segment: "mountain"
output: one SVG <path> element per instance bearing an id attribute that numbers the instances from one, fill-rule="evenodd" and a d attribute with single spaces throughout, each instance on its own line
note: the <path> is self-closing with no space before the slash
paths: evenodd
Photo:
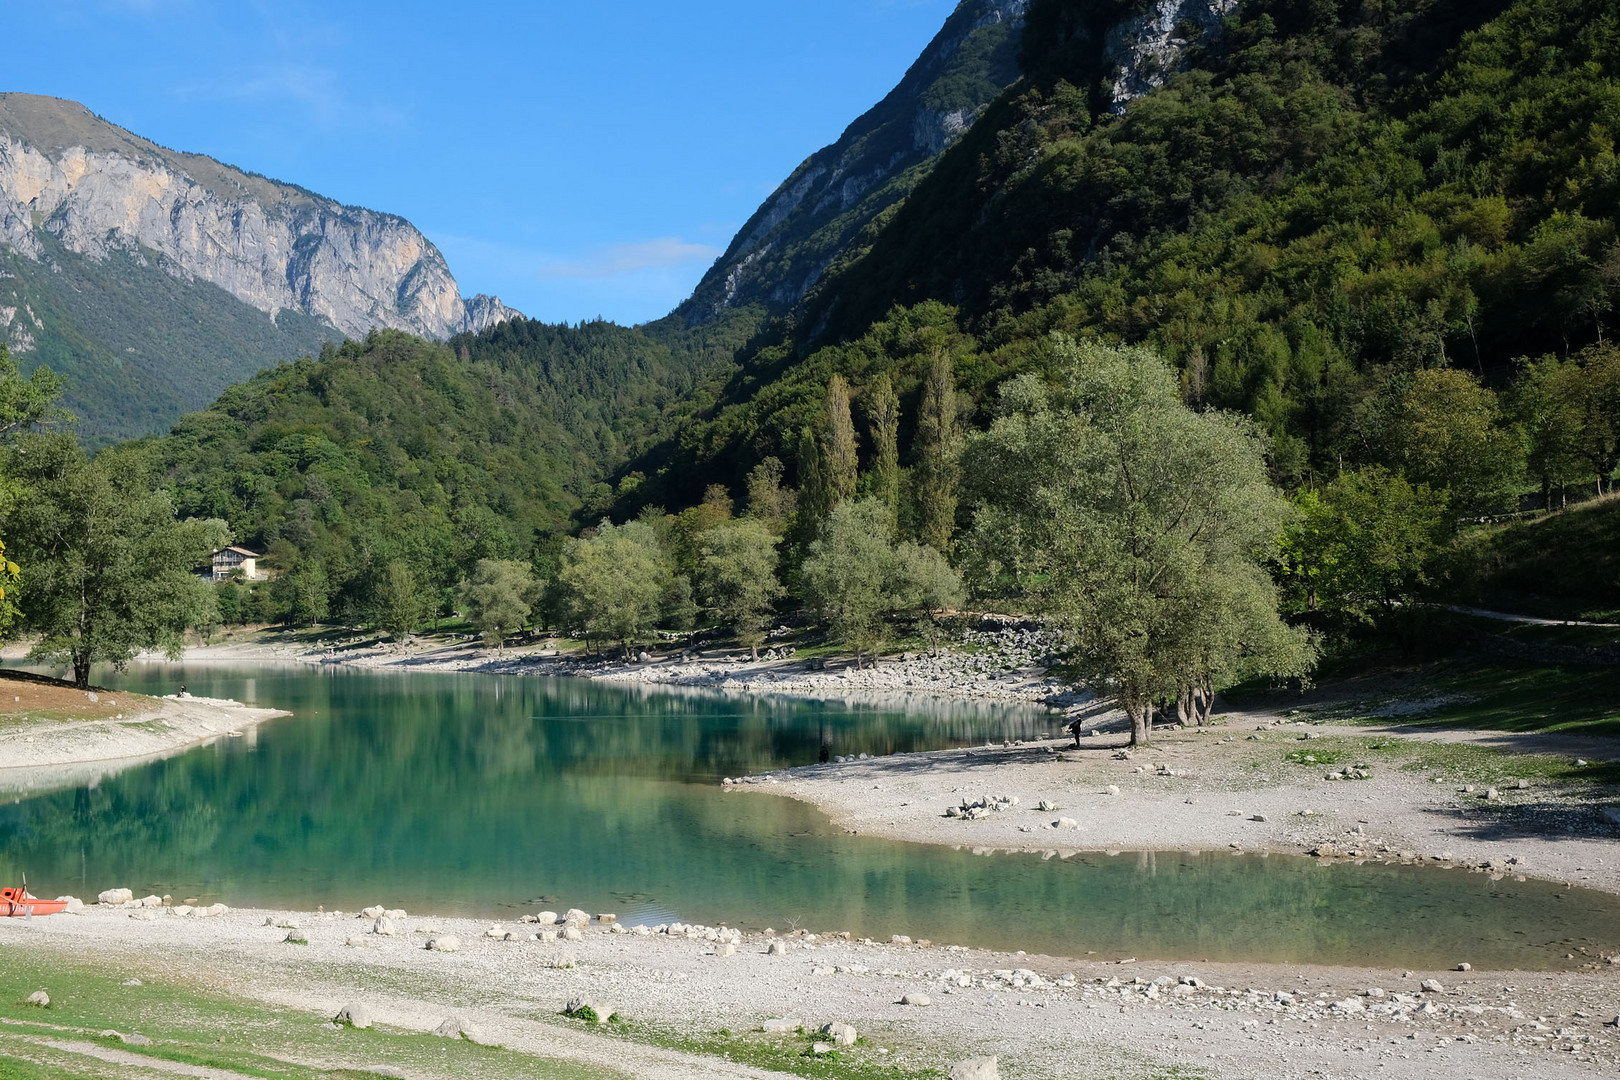
<path id="1" fill-rule="evenodd" d="M 677 313 L 690 325 L 710 321 L 728 310 L 756 304 L 777 310 L 798 303 L 850 240 L 905 197 L 938 155 L 970 128 L 984 108 L 1018 77 L 1017 44 L 1030 0 L 963 0 L 899 84 L 879 103 L 852 123 L 836 142 L 808 157 L 752 216 Z"/>
<path id="2" fill-rule="evenodd" d="M 205 156 L 171 151 L 102 120 L 77 102 L 6 92 L 0 96 L 0 334 L 28 365 L 47 361 L 68 377 L 68 404 L 81 414 L 83 430 L 92 437 L 140 434 L 165 426 L 185 410 L 206 404 L 225 387 L 272 363 L 311 351 L 327 340 L 361 336 L 376 327 L 400 329 L 437 339 L 486 328 L 517 314 L 490 296 L 464 299 L 441 253 L 412 224 L 397 216 L 339 204 L 304 189 L 241 171 Z"/>
<path id="3" fill-rule="evenodd" d="M 843 373 L 858 394 L 880 372 L 901 392 L 903 438 L 914 415 L 918 382 L 930 353 L 950 354 L 969 409 L 982 419 L 1002 380 L 1041 363 L 1050 332 L 1151 345 L 1180 367 L 1189 402 L 1250 413 L 1271 437 L 1276 479 L 1292 485 L 1386 459 L 1384 419 L 1416 371 L 1454 366 L 1500 386 L 1523 356 L 1569 355 L 1620 330 L 1620 178 L 1607 116 L 1620 92 L 1620 26 L 1603 0 L 1414 0 L 1395 8 L 1340 0 L 1034 0 L 1025 14 L 1020 76 L 890 209 L 843 247 L 791 312 L 740 354 L 732 376 L 703 413 L 628 468 L 642 475 L 618 512 L 633 515 L 639 503 L 692 504 L 716 481 L 739 493 L 748 468 L 769 454 L 793 466 L 799 430 L 814 419 L 829 376 Z"/>

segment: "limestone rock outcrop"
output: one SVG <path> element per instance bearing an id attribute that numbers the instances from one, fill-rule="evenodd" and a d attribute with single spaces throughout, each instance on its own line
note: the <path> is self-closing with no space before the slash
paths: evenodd
<path id="1" fill-rule="evenodd" d="M 177 279 L 207 281 L 270 316 L 294 308 L 354 337 L 378 327 L 391 327 L 441 339 L 466 330 L 478 330 L 518 314 L 490 296 L 464 299 L 441 253 L 416 227 L 402 217 L 338 203 L 305 190 L 237 170 L 205 156 L 173 152 L 104 121 L 76 103 L 32 94 L 0 93 L 0 242 L 35 261 L 51 257 L 43 232 L 68 251 L 101 261 L 117 249 L 154 262 Z M 11 312 L 4 330 L 18 346 L 34 327 L 28 312 Z"/>

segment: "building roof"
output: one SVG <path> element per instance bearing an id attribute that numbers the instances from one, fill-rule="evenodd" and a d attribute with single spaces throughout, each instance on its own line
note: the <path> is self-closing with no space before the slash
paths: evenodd
<path id="1" fill-rule="evenodd" d="M 248 558 L 252 558 L 256 559 L 264 556 L 252 551 L 238 546 L 231 546 L 226 548 L 215 551 L 214 555 L 219 555 L 227 551 L 236 553 Z"/>

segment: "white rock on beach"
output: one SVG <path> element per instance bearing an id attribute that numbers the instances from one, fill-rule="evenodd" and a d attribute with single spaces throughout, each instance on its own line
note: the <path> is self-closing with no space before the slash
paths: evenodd
<path id="1" fill-rule="evenodd" d="M 475 1042 L 479 1041 L 477 1030 L 462 1018 L 450 1017 L 441 1022 L 431 1033 L 435 1036 L 445 1038 L 462 1038 Z"/>
<path id="2" fill-rule="evenodd" d="M 590 922 L 590 915 L 581 909 L 574 908 L 568 910 L 563 917 L 563 921 L 566 925 L 581 928 L 587 927 Z"/>
<path id="3" fill-rule="evenodd" d="M 820 1033 L 829 1037 L 836 1046 L 845 1046 L 854 1045 L 858 1039 L 857 1029 L 848 1024 L 834 1022 L 824 1025 Z"/>
<path id="4" fill-rule="evenodd" d="M 536 918 L 537 922 L 543 925 L 554 925 L 559 921 L 559 917 L 557 913 L 553 911 L 542 911 L 537 914 Z"/>
<path id="5" fill-rule="evenodd" d="M 387 936 L 395 936 L 396 932 L 395 922 L 386 915 L 379 915 L 376 919 L 373 928 L 373 932 L 378 935 Z"/>
<path id="6" fill-rule="evenodd" d="M 912 993 L 901 996 L 899 1004 L 907 1006 L 931 1006 L 931 999 L 926 995 L 918 993 Z"/>
<path id="7" fill-rule="evenodd" d="M 459 939 L 452 935 L 431 936 L 426 943 L 426 948 L 430 951 L 445 953 L 453 953 L 459 951 L 460 947 Z"/>
<path id="8" fill-rule="evenodd" d="M 795 1034 L 804 1024 L 803 1020 L 796 1018 L 778 1018 L 764 1021 L 761 1030 L 766 1034 L 784 1036 Z"/>
<path id="9" fill-rule="evenodd" d="M 112 905 L 119 905 L 133 901 L 133 892 L 126 888 L 117 888 L 101 892 L 98 896 L 98 903 Z"/>
<path id="10" fill-rule="evenodd" d="M 334 1018 L 334 1022 L 341 1025 L 345 1025 L 358 1029 L 366 1029 L 372 1027 L 372 1019 L 369 1009 L 362 1004 L 351 1003 L 342 1007 Z"/>
<path id="11" fill-rule="evenodd" d="M 68 914 L 83 914 L 85 910 L 85 905 L 81 899 L 71 896 L 61 896 L 56 898 L 58 902 L 65 902 L 66 906 L 64 912 Z"/>
<path id="12" fill-rule="evenodd" d="M 949 1073 L 949 1080 L 1000 1080 L 997 1056 L 972 1058 L 958 1063 L 952 1067 Z"/>
<path id="13" fill-rule="evenodd" d="M 26 1004 L 41 1007 L 48 1007 L 50 1004 L 50 999 L 48 994 L 45 990 L 41 989 L 30 994 L 26 1000 Z"/>
<path id="14" fill-rule="evenodd" d="M 382 916 L 386 910 L 383 906 L 379 905 L 363 908 L 360 913 L 360 917 L 374 920 Z"/>

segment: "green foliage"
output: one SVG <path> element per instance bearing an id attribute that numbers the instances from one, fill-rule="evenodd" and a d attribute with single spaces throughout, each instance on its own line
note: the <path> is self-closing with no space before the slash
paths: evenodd
<path id="1" fill-rule="evenodd" d="M 826 488 L 826 504 L 829 510 L 853 498 L 856 493 L 858 473 L 858 453 L 852 417 L 849 386 L 842 376 L 835 374 L 828 384 L 825 415 L 820 435 L 821 475 Z"/>
<path id="2" fill-rule="evenodd" d="M 957 490 L 960 477 L 956 456 L 958 451 L 957 408 L 953 366 L 944 351 L 936 351 L 930 358 L 919 407 L 915 453 L 916 461 L 915 473 L 918 534 L 924 543 L 941 552 L 947 551 L 956 527 Z"/>
<path id="3" fill-rule="evenodd" d="M 277 611 L 283 622 L 292 625 L 317 626 L 328 616 L 330 608 L 331 582 L 324 563 L 318 557 L 300 561 L 295 569 L 275 580 L 271 590 Z"/>
<path id="4" fill-rule="evenodd" d="M 1460 536 L 1446 565 L 1449 575 L 1444 594 L 1451 601 L 1548 618 L 1620 623 L 1620 500 L 1612 497 L 1579 505 L 1560 513 L 1473 529 Z"/>
<path id="5" fill-rule="evenodd" d="M 383 576 L 376 589 L 376 617 L 379 627 L 397 639 L 404 639 L 416 630 L 423 617 L 425 605 L 416 577 L 408 563 L 402 559 L 389 560 L 383 570 Z"/>
<path id="6" fill-rule="evenodd" d="M 485 645 L 499 648 L 507 637 L 527 624 L 536 596 L 536 586 L 527 563 L 516 560 L 480 559 L 460 589 L 459 598 L 465 618 L 481 631 Z"/>
<path id="7" fill-rule="evenodd" d="M 930 612 L 961 603 L 964 593 L 960 579 L 937 552 L 909 542 L 896 542 L 894 520 L 881 500 L 867 499 L 834 507 L 817 538 L 810 545 L 803 567 L 804 585 L 809 598 L 827 620 L 836 639 L 856 650 L 857 661 L 878 650 L 888 636 L 888 618 L 908 611 L 925 619 Z"/>
<path id="8" fill-rule="evenodd" d="M 604 520 L 589 536 L 570 542 L 564 553 L 558 581 L 565 598 L 564 626 L 589 644 L 592 638 L 616 639 L 627 651 L 631 642 L 650 635 L 663 617 L 666 603 L 671 599 L 674 579 L 653 526 L 641 520 L 618 526 Z"/>
<path id="9" fill-rule="evenodd" d="M 888 375 L 880 373 L 863 395 L 871 447 L 871 463 L 866 478 L 866 493 L 885 503 L 898 515 L 900 476 L 898 433 L 899 419 L 899 403 Z"/>
<path id="10" fill-rule="evenodd" d="M 1020 600 L 1047 615 L 1064 633 L 1069 667 L 1130 714 L 1135 743 L 1149 739 L 1154 702 L 1220 689 L 1252 675 L 1302 676 L 1312 667 L 1313 651 L 1302 634 L 1279 621 L 1275 588 L 1260 561 L 1287 517 L 1286 505 L 1266 477 L 1262 440 L 1250 422 L 1227 414 L 1194 412 L 1182 405 L 1172 371 L 1150 351 L 1055 342 L 1057 369 L 1050 380 L 1024 375 L 1005 388 L 999 413 L 987 432 L 969 439 L 964 462 L 975 508 L 970 544 L 985 581 L 1011 582 Z"/>
<path id="11" fill-rule="evenodd" d="M 703 533 L 699 540 L 701 560 L 700 578 L 704 602 L 719 622 L 736 627 L 737 637 L 757 657 L 773 605 L 784 593 L 777 579 L 777 537 L 765 522 L 754 517 L 720 523 Z"/>
<path id="12" fill-rule="evenodd" d="M 40 636 L 30 655 L 37 659 L 71 664 L 76 683 L 87 686 L 92 663 L 102 662 L 121 667 L 143 649 L 162 649 L 176 657 L 183 646 L 183 630 L 214 607 L 212 589 L 191 571 L 230 539 L 225 524 L 217 520 L 177 520 L 169 497 L 153 489 L 148 459 L 139 451 L 106 451 L 89 461 L 70 436 L 49 434 L 23 436 L 6 450 L 4 470 L 23 484 L 25 493 L 4 523 L 18 558 L 27 568 L 19 589 L 27 627 Z"/>
<path id="13" fill-rule="evenodd" d="M 1307 490 L 1294 497 L 1298 515 L 1290 522 L 1279 545 L 1279 578 L 1284 587 L 1285 606 L 1291 613 L 1318 618 L 1321 625 L 1340 628 L 1359 623 L 1386 623 L 1408 613 L 1428 584 L 1430 568 L 1451 534 L 1442 503 L 1429 488 L 1377 467 L 1344 472 L 1321 491 Z"/>
<path id="14" fill-rule="evenodd" d="M 1369 433 L 1381 443 L 1383 459 L 1413 482 L 1437 492 L 1447 492 L 1453 510 L 1474 514 L 1501 510 L 1518 488 L 1523 472 L 1520 435 L 1503 427 L 1495 394 L 1479 385 L 1471 375 L 1454 369 L 1415 372 L 1377 429 Z"/>

